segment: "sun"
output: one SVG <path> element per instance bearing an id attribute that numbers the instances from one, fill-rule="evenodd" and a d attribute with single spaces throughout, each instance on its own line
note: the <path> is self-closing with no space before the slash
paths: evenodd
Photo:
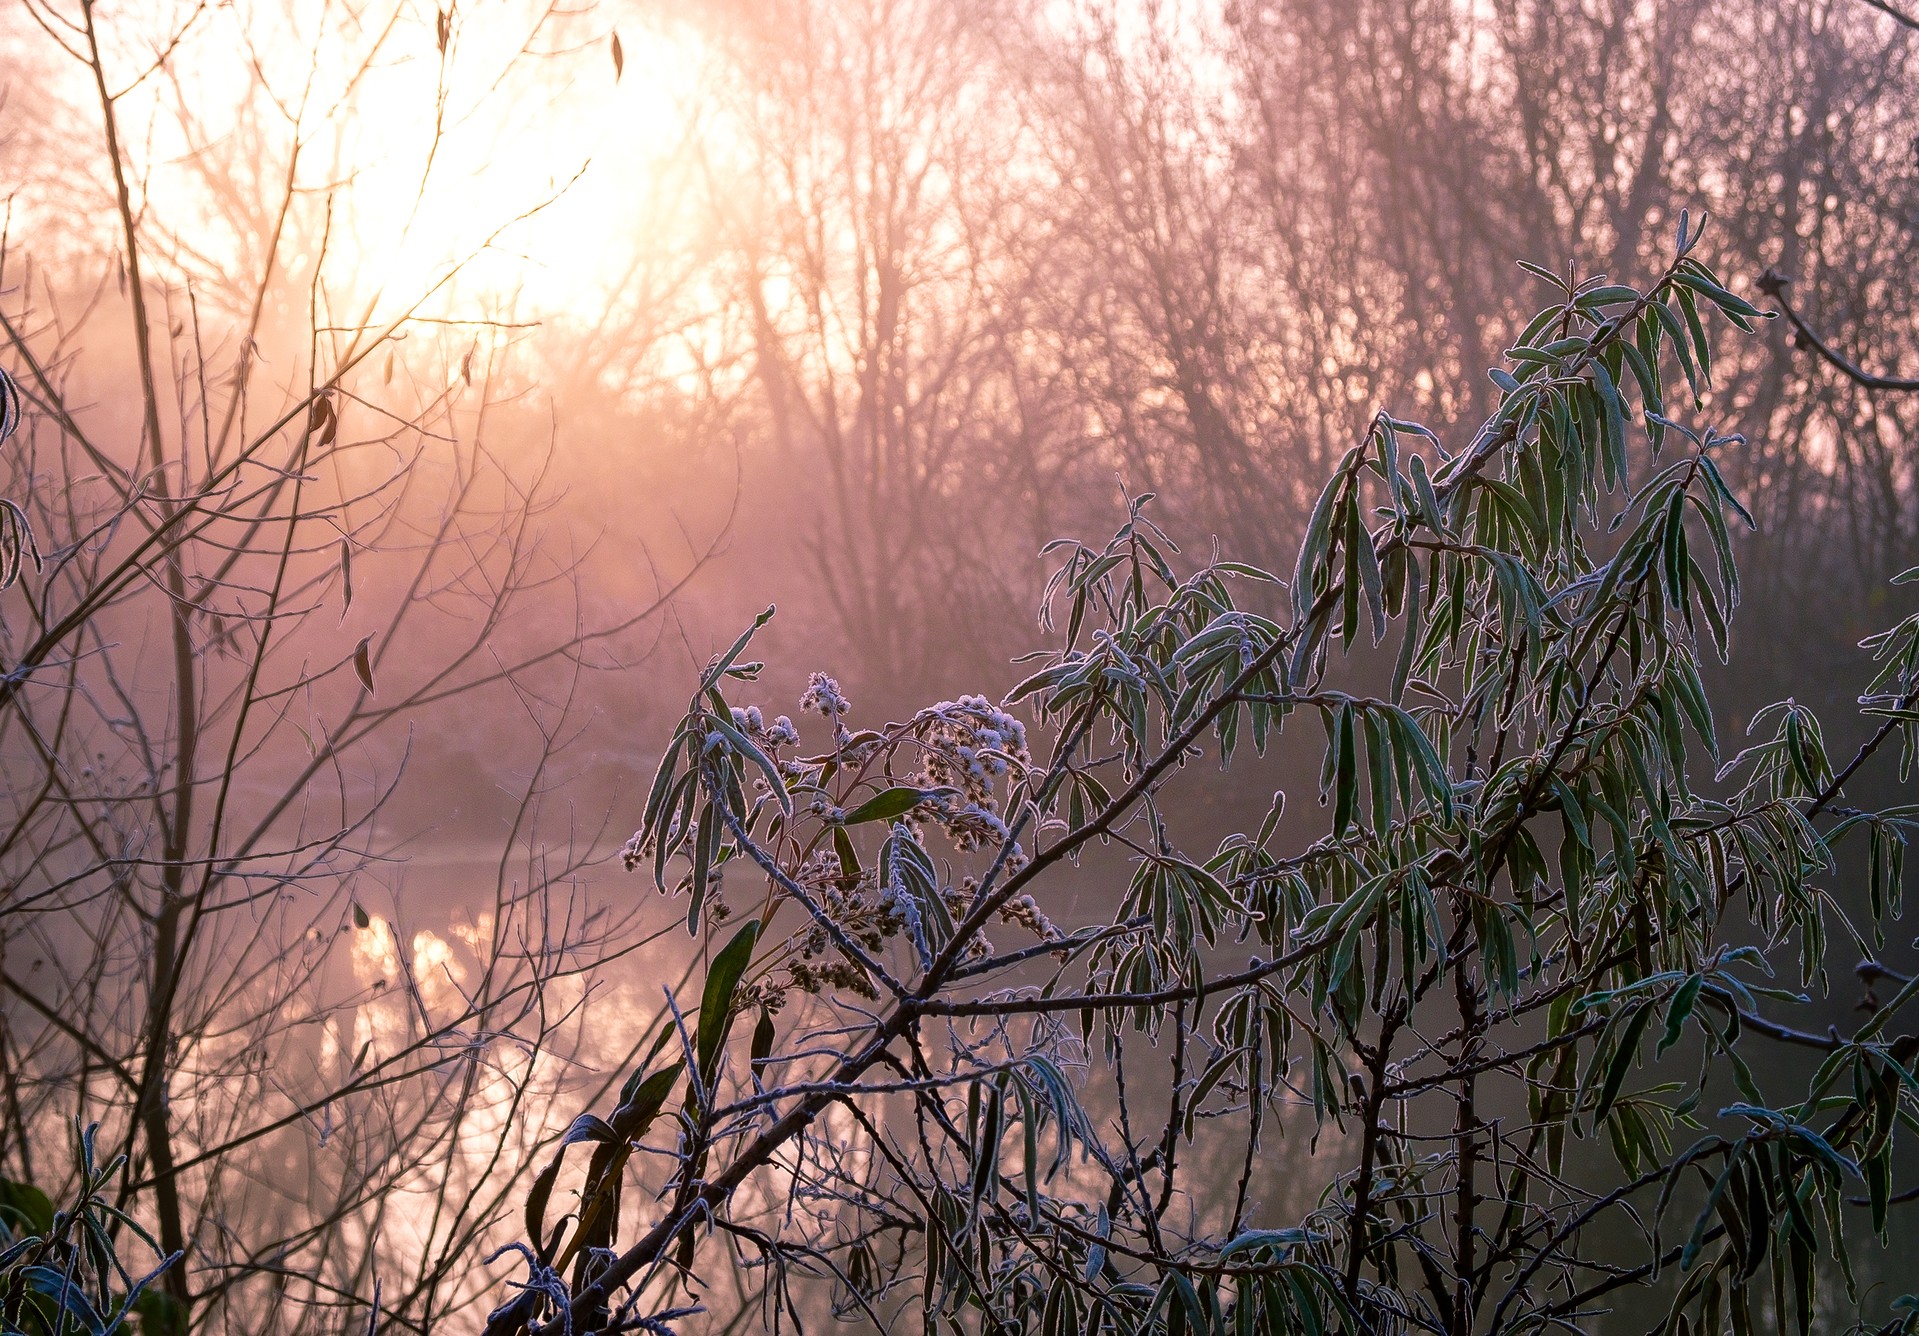
<path id="1" fill-rule="evenodd" d="M 463 326 L 596 325 L 633 294 L 659 290 L 649 277 L 712 249 L 704 156 L 732 142 L 710 94 L 721 54 L 700 23 L 628 0 L 561 6 L 549 0 L 374 0 L 355 4 L 168 0 L 132 7 L 102 35 L 105 78 L 113 96 L 133 213 L 143 231 L 143 274 L 194 294 L 196 318 L 251 334 L 261 348 L 305 343 L 316 324 L 336 356 L 408 320 L 438 321 L 456 346 L 471 340 Z M 0 33 L 29 52 L 40 117 L 10 150 L 0 222 L 13 238 L 32 236 L 40 260 L 74 272 L 100 266 L 124 276 L 121 230 L 104 161 L 75 162 L 65 116 L 97 122 L 93 76 L 84 63 L 34 41 L 43 34 L 0 3 Z"/>
<path id="2" fill-rule="evenodd" d="M 660 221 L 677 213 L 684 182 L 673 166 L 687 155 L 700 52 L 691 33 L 652 26 L 556 26 L 548 6 L 524 13 L 509 4 L 463 10 L 394 45 L 405 53 L 363 69 L 339 103 L 330 149 L 341 165 L 331 180 L 330 272 L 350 275 L 350 286 L 379 321 L 430 295 L 419 313 L 445 318 L 465 313 L 533 321 L 602 311 L 638 246 L 665 244 Z"/>

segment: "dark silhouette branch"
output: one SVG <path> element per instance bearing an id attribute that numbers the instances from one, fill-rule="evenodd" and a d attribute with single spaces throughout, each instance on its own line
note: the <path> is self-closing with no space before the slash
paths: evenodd
<path id="1" fill-rule="evenodd" d="M 1776 269 L 1768 268 L 1757 282 L 1759 289 L 1773 299 L 1793 330 L 1796 344 L 1811 351 L 1865 389 L 1874 391 L 1919 392 L 1919 378 L 1877 375 L 1868 372 L 1836 350 L 1809 325 L 1787 298 L 1786 289 L 1792 279 Z"/>

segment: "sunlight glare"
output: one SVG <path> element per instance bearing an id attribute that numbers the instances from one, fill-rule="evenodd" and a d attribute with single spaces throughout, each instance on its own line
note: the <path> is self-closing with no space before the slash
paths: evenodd
<path id="1" fill-rule="evenodd" d="M 629 254 L 667 203 L 655 198 L 661 175 L 689 133 L 687 107 L 696 65 L 683 34 L 630 33 L 616 65 L 611 30 L 554 55 L 530 56 L 521 49 L 527 37 L 501 10 L 489 8 L 459 22 L 443 62 L 435 52 L 379 70 L 358 89 L 341 131 L 341 160 L 368 164 L 344 187 L 349 209 L 340 258 L 360 299 L 378 302 L 378 318 L 392 316 L 455 267 L 459 272 L 423 311 L 441 317 L 484 309 L 492 318 L 530 320 L 603 311 Z"/>

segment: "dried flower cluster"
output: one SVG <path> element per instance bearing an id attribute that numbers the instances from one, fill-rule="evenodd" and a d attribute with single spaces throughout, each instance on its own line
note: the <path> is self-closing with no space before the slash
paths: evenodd
<path id="1" fill-rule="evenodd" d="M 800 710 L 807 712 L 816 712 L 829 719 L 835 719 L 848 713 L 852 704 L 842 693 L 837 681 L 823 672 L 814 672 L 810 675 L 808 687 L 800 699 Z"/>
<path id="2" fill-rule="evenodd" d="M 979 695 L 962 695 L 957 701 L 944 702 L 919 712 L 913 723 L 914 732 L 924 750 L 923 772 L 928 786 L 959 788 L 970 801 L 991 811 L 995 806 L 995 784 L 1010 773 L 1017 780 L 1031 765 L 1024 723 Z"/>
<path id="3" fill-rule="evenodd" d="M 938 828 L 958 854 L 1002 850 L 1005 869 L 1015 872 L 1029 861 L 1003 816 L 1004 793 L 1027 778 L 1032 765 L 1025 723 L 982 695 L 963 695 L 919 711 L 908 723 L 854 731 L 845 723 L 852 704 L 833 676 L 813 671 L 798 704 L 800 711 L 833 723 L 833 749 L 816 755 L 798 754 L 802 738 L 792 719 L 753 705 L 727 707 L 732 736 L 707 713 L 700 727 L 700 755 L 717 760 L 741 753 L 741 739 L 759 752 L 790 796 L 794 814 L 777 822 L 768 847 L 782 852 L 775 896 L 799 894 L 813 907 L 806 922 L 792 932 L 759 979 L 741 985 L 740 1001 L 771 1014 L 781 1011 L 790 992 L 818 994 L 840 990 L 871 1001 L 880 995 L 869 969 L 847 954 L 820 916 L 861 949 L 876 956 L 903 935 L 925 951 L 925 896 L 936 897 L 944 920 L 965 916 L 979 890 L 976 877 L 940 875 L 918 894 L 908 890 L 896 868 L 884 884 L 874 866 L 859 866 L 843 833 L 876 790 L 898 796 L 890 837 L 912 842 L 932 869 L 923 834 Z M 688 845 L 687 813 L 681 812 L 653 831 L 636 832 L 621 852 L 624 866 L 633 871 L 654 860 L 659 840 L 687 855 L 687 871 L 664 890 L 676 895 L 691 894 L 697 859 Z M 1048 943 L 1065 937 L 1029 893 L 996 908 L 996 918 Z M 724 847 L 706 863 L 703 914 L 724 923 L 736 912 L 721 895 L 727 868 L 737 862 L 737 848 Z M 750 788 L 760 809 L 770 805 L 774 793 L 765 770 L 752 774 Z M 992 954 L 991 940 L 979 934 L 964 949 L 969 960 Z M 906 769 L 906 784 L 892 783 Z"/>
<path id="4" fill-rule="evenodd" d="M 1023 722 L 980 695 L 963 695 L 955 701 L 942 702 L 917 713 L 910 729 L 921 750 L 921 780 L 925 788 L 939 791 L 939 796 L 915 810 L 915 817 L 942 827 L 958 850 L 995 849 L 1010 836 L 1000 809 L 996 788 L 1002 781 L 1019 782 L 1032 764 Z M 1026 853 L 1015 843 L 1009 853 L 1009 863 L 1016 867 L 1025 863 Z"/>

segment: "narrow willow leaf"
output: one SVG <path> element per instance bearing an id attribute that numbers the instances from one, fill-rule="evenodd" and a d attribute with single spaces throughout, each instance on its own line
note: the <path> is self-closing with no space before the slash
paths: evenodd
<path id="1" fill-rule="evenodd" d="M 1343 834 L 1351 824 L 1357 808 L 1358 772 L 1356 753 L 1357 746 L 1352 705 L 1343 703 L 1338 709 L 1335 720 L 1334 803 L 1333 831 Z"/>
<path id="2" fill-rule="evenodd" d="M 355 674 L 364 690 L 371 696 L 375 690 L 370 654 L 370 646 L 373 636 L 370 632 L 358 642 L 353 653 L 352 660 Z"/>
<path id="3" fill-rule="evenodd" d="M 715 1060 L 731 1023 L 735 991 L 750 962 L 761 924 L 754 920 L 745 925 L 714 958 L 703 989 L 697 1036 L 697 1048 L 700 1080 L 710 1088 L 714 1077 Z"/>
<path id="4" fill-rule="evenodd" d="M 702 677 L 696 694 L 703 694 L 715 686 L 733 665 L 757 631 L 764 627 L 776 613 L 776 605 L 770 605 L 756 617 L 751 627 L 741 634 L 726 653 L 714 661 Z"/>
<path id="5" fill-rule="evenodd" d="M 843 819 L 843 824 L 849 826 L 876 821 L 890 821 L 909 812 L 929 796 L 928 791 L 912 787 L 891 787 L 875 795 L 848 812 Z"/>

